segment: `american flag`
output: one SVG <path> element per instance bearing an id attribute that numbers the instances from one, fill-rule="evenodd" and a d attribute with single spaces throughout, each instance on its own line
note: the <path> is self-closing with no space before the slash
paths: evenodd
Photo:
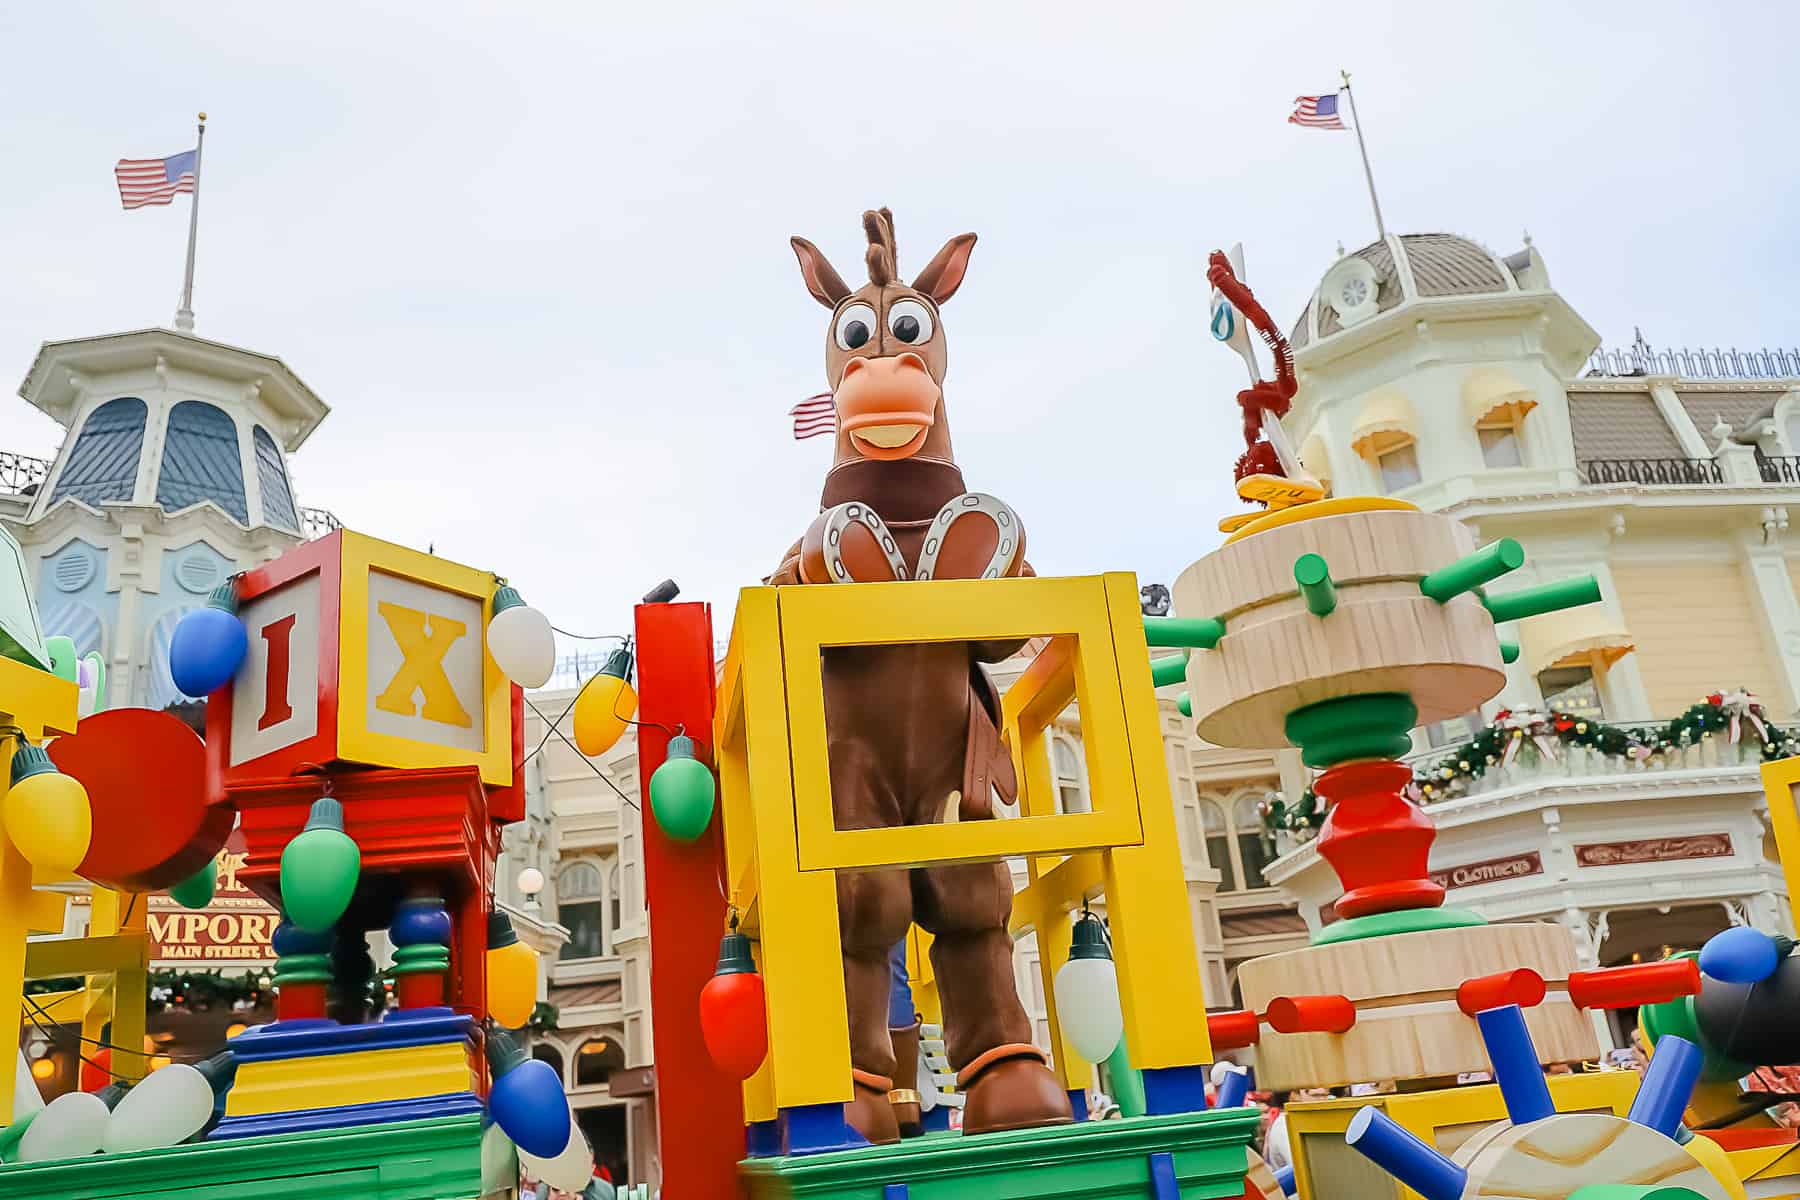
<path id="1" fill-rule="evenodd" d="M 834 396 L 830 393 L 823 393 L 808 398 L 789 410 L 793 420 L 793 436 L 796 441 L 826 434 L 835 434 L 837 427 Z"/>
<path id="2" fill-rule="evenodd" d="M 165 158 L 146 160 L 120 160 L 114 168 L 123 207 L 128 210 L 149 205 L 169 205 L 177 193 L 194 193 L 196 185 L 197 150 L 190 150 Z"/>
<path id="3" fill-rule="evenodd" d="M 1294 110 L 1288 119 L 1289 123 L 1303 126 L 1341 130 L 1347 128 L 1340 119 L 1338 107 L 1338 93 L 1302 96 L 1296 98 Z"/>

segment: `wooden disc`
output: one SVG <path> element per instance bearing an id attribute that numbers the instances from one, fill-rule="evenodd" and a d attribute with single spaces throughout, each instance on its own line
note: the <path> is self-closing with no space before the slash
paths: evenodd
<path id="1" fill-rule="evenodd" d="M 1590 1184 L 1675 1186 L 1690 1189 L 1711 1200 L 1728 1200 L 1719 1182 L 1675 1141 L 1654 1130 L 1608 1113 L 1561 1114 L 1511 1128 L 1482 1142 L 1465 1164 L 1468 1174 L 1463 1200 L 1542 1200 L 1565 1197 Z"/>
<path id="2" fill-rule="evenodd" d="M 87 792 L 92 812 L 92 841 L 76 873 L 98 884 L 123 891 L 152 891 L 175 885 L 194 874 L 223 847 L 234 822 L 231 808 L 208 805 L 204 744 L 184 722 L 165 712 L 139 708 L 107 710 L 82 719 L 75 735 L 56 738 L 47 749 L 58 770 L 78 780 Z"/>

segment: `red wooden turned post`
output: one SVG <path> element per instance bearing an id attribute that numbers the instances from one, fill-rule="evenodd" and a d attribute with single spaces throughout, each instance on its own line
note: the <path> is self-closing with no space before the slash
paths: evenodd
<path id="1" fill-rule="evenodd" d="M 1346 890 L 1334 907 L 1343 918 L 1442 905 L 1446 889 L 1429 878 L 1427 857 L 1436 832 L 1432 820 L 1402 794 L 1413 775 L 1410 768 L 1395 760 L 1349 762 L 1324 771 L 1313 784 L 1316 791 L 1331 806 L 1318 840 L 1320 854 L 1326 858 Z"/>

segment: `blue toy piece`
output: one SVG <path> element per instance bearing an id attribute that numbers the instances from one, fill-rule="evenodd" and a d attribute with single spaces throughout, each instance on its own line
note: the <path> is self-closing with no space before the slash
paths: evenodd
<path id="1" fill-rule="evenodd" d="M 1701 949 L 1699 959 L 1700 970 L 1706 975 L 1727 983 L 1748 984 L 1760 982 L 1774 973 L 1784 955 L 1775 938 L 1748 926 L 1740 926 L 1725 930 L 1709 939 Z"/>
<path id="2" fill-rule="evenodd" d="M 1556 1110 L 1531 1040 L 1522 1009 L 1516 1004 L 1479 1012 L 1476 1017 L 1511 1123 L 1518 1125 L 1553 1115 Z"/>
<path id="3" fill-rule="evenodd" d="M 1463 1168 L 1398 1124 L 1377 1108 L 1370 1106 L 1360 1110 L 1352 1120 L 1345 1136 L 1347 1144 L 1356 1149 L 1427 1200 L 1459 1200 L 1468 1179 Z"/>
<path id="4" fill-rule="evenodd" d="M 1216 1097 L 1216 1108 L 1235 1108 L 1244 1104 L 1249 1090 L 1249 1072 L 1241 1068 L 1233 1068 L 1218 1085 Z"/>
<path id="5" fill-rule="evenodd" d="M 1652 1128 L 1671 1138 L 1675 1137 L 1686 1106 L 1700 1073 L 1703 1055 L 1695 1043 L 1673 1035 L 1666 1035 L 1656 1041 L 1653 1054 L 1627 1116 L 1632 1122 Z"/>

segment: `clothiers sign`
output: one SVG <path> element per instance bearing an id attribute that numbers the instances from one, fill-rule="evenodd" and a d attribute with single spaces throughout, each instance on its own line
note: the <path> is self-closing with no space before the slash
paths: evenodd
<path id="1" fill-rule="evenodd" d="M 1574 845 L 1574 851 L 1578 866 L 1587 867 L 1639 864 L 1653 862 L 1724 857 L 1732 856 L 1731 840 L 1726 832 Z"/>
<path id="2" fill-rule="evenodd" d="M 1543 864 L 1537 850 L 1521 854 L 1491 859 L 1437 870 L 1430 873 L 1431 880 L 1446 888 L 1482 885 L 1512 879 L 1543 874 Z"/>

